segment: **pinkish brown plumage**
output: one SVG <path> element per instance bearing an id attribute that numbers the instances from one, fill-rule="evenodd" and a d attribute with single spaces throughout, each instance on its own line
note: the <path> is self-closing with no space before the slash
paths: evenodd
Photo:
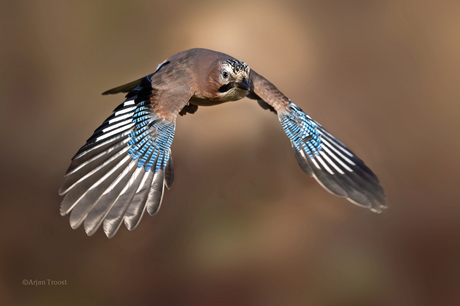
<path id="1" fill-rule="evenodd" d="M 305 172 L 316 179 L 327 191 L 378 213 L 386 206 L 385 193 L 374 173 L 350 150 L 292 102 L 271 83 L 244 63 L 226 54 L 204 49 L 192 49 L 175 54 L 160 64 L 155 72 L 145 77 L 107 91 L 102 94 L 127 93 L 126 99 L 94 133 L 74 157 L 59 192 L 65 196 L 61 205 L 61 215 L 70 214 L 71 227 L 75 229 L 83 223 L 87 234 L 92 236 L 102 224 L 107 237 L 113 237 L 123 222 L 130 231 L 139 224 L 145 210 L 152 215 L 158 211 L 161 204 L 165 185 L 168 189 L 172 186 L 174 174 L 170 147 L 174 136 L 177 115 L 194 114 L 200 106 L 212 106 L 245 98 L 256 99 L 261 107 L 277 113 L 279 121 L 290 140 L 298 163 Z"/>

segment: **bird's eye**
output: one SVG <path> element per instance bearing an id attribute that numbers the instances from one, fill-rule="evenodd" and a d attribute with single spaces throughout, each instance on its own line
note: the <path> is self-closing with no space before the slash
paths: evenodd
<path id="1" fill-rule="evenodd" d="M 222 74 L 222 76 L 225 80 L 226 79 L 228 78 L 228 74 L 225 70 Z"/>

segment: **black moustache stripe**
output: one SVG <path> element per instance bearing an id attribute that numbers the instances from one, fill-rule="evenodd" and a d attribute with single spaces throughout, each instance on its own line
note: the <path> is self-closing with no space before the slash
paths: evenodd
<path id="1" fill-rule="evenodd" d="M 222 86 L 219 88 L 219 92 L 226 92 L 234 87 L 234 82 L 231 82 L 227 84 Z"/>

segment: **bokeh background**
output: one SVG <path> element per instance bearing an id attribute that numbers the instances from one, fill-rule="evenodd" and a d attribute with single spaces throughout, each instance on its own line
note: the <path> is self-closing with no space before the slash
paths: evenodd
<path id="1" fill-rule="evenodd" d="M 460 1 L 368 1 L 274 0 L 192 1 L 21 1 L 0 1 L 0 125 L 1 129 L 0 174 L 0 305 L 8 305 L 341 305 L 460 305 L 460 198 L 459 194 L 460 152 Z M 153 217 L 146 216 L 133 233 L 123 227 L 111 241 L 100 231 L 88 238 L 82 228 L 74 231 L 59 213 L 60 197 L 56 194 L 72 156 L 117 105 L 123 101 L 123 96 L 100 96 L 101 92 L 151 73 L 166 57 L 194 46 L 222 51 L 248 63 L 352 149 L 378 174 L 387 193 L 389 208 L 379 216 L 329 194 L 299 169 L 289 144 L 275 116 L 248 99 L 212 108 L 200 108 L 196 114 L 179 117 L 173 149 L 176 178 L 172 189 L 166 192 L 160 213 Z M 23 286 L 22 280 L 66 280 L 67 286 Z"/>

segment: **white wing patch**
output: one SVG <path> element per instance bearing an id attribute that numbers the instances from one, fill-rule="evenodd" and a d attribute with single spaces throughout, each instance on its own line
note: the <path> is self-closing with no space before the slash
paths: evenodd
<path id="1" fill-rule="evenodd" d="M 347 171 L 352 172 L 353 170 L 344 163 L 334 154 L 326 147 L 331 145 L 327 142 L 323 140 L 323 144 L 325 144 L 327 145 L 322 147 L 325 152 L 326 152 L 336 160 L 341 166 L 347 170 Z M 333 148 L 330 148 L 333 150 L 345 160 L 348 160 L 349 163 L 354 165 L 354 163 L 350 160 L 345 157 L 339 152 Z M 339 172 L 342 173 L 343 175 L 343 172 Z"/>
<path id="2" fill-rule="evenodd" d="M 108 133 L 96 138 L 96 142 L 97 142 L 104 139 L 119 133 L 123 131 L 127 130 L 131 128 L 136 124 L 134 123 L 130 123 L 132 124 L 127 125 L 112 131 Z"/>
<path id="3" fill-rule="evenodd" d="M 326 159 L 327 162 L 334 167 L 334 169 L 340 173 L 340 174 L 344 174 L 344 172 L 334 163 L 324 151 L 320 151 L 321 156 L 325 159 Z M 329 170 L 327 171 L 331 173 L 331 174 L 335 174 Z"/>
<path id="4" fill-rule="evenodd" d="M 134 106 L 132 107 L 128 107 L 130 108 L 123 109 L 114 113 L 116 115 L 114 116 L 119 116 L 119 115 L 127 113 L 131 111 L 133 111 L 137 108 Z"/>

